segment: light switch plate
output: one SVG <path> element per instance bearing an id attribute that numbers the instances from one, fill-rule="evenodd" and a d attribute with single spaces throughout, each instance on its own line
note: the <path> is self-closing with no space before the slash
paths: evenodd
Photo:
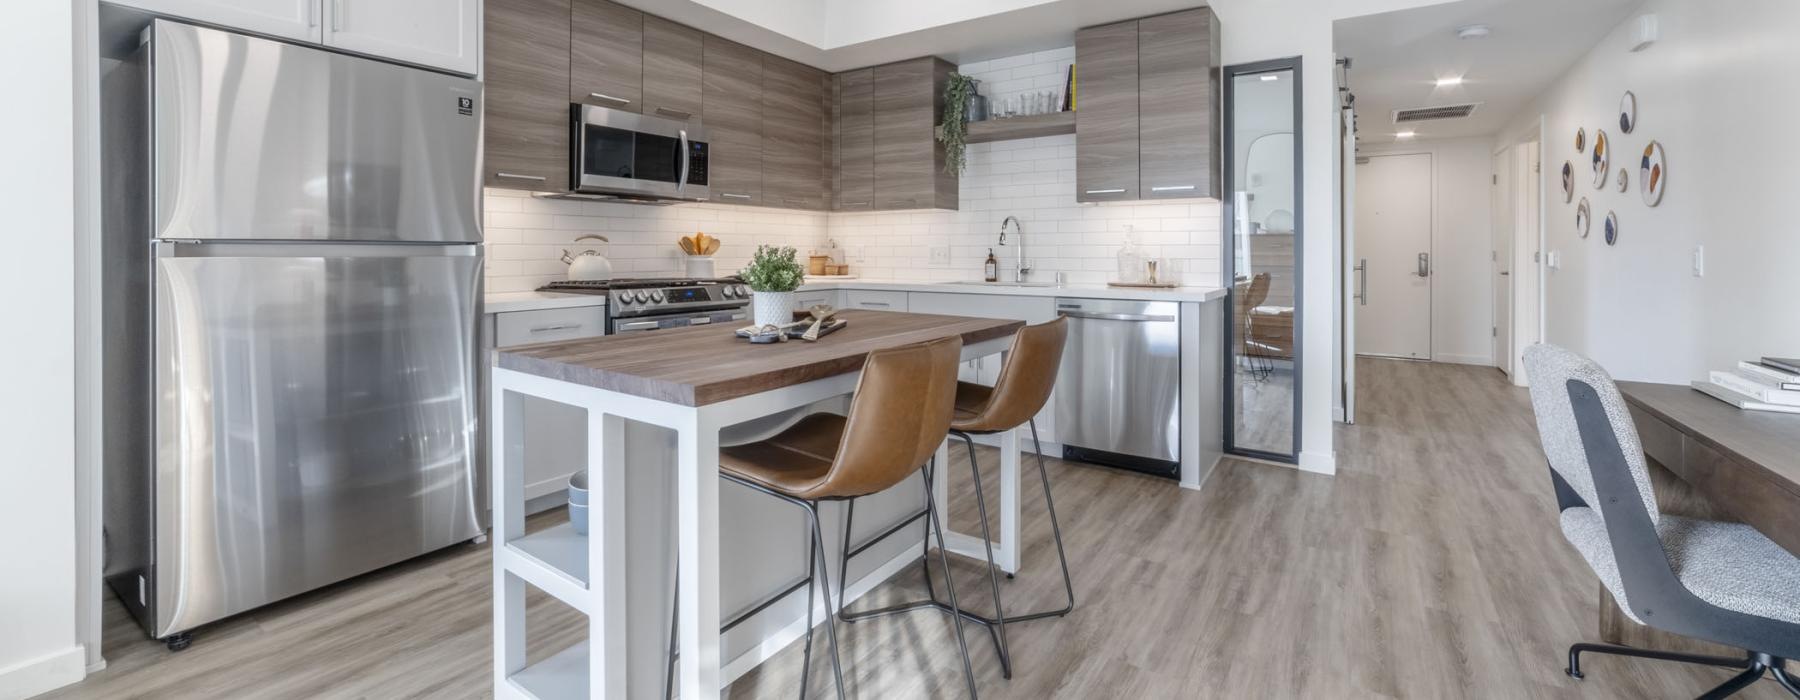
<path id="1" fill-rule="evenodd" d="M 951 262 L 951 248 L 948 246 L 931 246 L 929 249 L 929 264 L 933 266 L 948 266 Z"/>
<path id="2" fill-rule="evenodd" d="M 1705 269 L 1704 245 L 1696 245 L 1693 250 L 1692 257 L 1692 275 L 1695 277 L 1703 277 Z"/>

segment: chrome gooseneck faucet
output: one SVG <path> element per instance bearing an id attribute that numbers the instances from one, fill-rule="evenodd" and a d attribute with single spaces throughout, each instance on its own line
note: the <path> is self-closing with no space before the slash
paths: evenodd
<path id="1" fill-rule="evenodd" d="M 1014 216 L 1009 215 L 1003 220 L 998 241 L 1000 246 L 1008 246 L 1007 237 L 1008 226 L 1011 225 L 1014 234 L 1015 242 L 1014 246 L 1016 262 L 1014 281 L 1021 283 L 1026 282 L 1029 274 L 1032 270 L 1024 256 L 1024 248 L 1022 223 Z"/>

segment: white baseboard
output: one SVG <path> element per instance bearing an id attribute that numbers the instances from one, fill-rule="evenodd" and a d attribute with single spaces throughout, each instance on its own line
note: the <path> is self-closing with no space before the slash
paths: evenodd
<path id="1" fill-rule="evenodd" d="M 1493 360 L 1490 355 L 1460 354 L 1439 353 L 1434 356 L 1434 362 L 1484 366 L 1493 366 Z"/>
<path id="2" fill-rule="evenodd" d="M 56 652 L 0 669 L 0 700 L 9 700 L 27 698 L 80 681 L 86 676 L 86 650 L 84 645 L 76 644 Z"/>
<path id="3" fill-rule="evenodd" d="M 1334 453 L 1303 450 L 1299 456 L 1298 468 L 1302 471 L 1327 475 L 1335 475 L 1336 470 Z"/>

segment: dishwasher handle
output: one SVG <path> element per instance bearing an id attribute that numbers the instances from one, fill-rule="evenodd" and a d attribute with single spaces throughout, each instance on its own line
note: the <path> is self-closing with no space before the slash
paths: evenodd
<path id="1" fill-rule="evenodd" d="M 1103 313 L 1069 310 L 1059 310 L 1061 315 L 1073 318 L 1137 322 L 1173 322 L 1177 320 L 1173 315 L 1155 315 L 1112 313 Z"/>

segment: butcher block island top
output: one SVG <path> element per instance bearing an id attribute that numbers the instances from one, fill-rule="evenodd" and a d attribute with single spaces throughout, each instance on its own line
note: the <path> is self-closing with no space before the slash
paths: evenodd
<path id="1" fill-rule="evenodd" d="M 703 326 L 495 349 L 494 364 L 500 368 L 686 406 L 701 406 L 860 370 L 868 352 L 957 336 L 967 345 L 1009 336 L 1024 325 L 1022 321 L 865 310 L 846 310 L 838 313 L 849 325 L 812 343 L 796 340 L 758 346 L 734 335 L 735 326 Z"/>

